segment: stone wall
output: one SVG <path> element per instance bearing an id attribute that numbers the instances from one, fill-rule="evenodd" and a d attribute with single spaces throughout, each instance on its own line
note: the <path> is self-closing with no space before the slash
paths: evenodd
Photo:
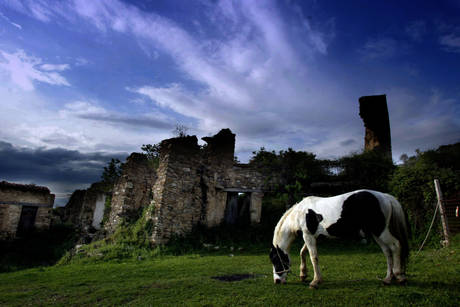
<path id="1" fill-rule="evenodd" d="M 151 229 L 151 243 L 162 244 L 175 236 L 181 236 L 191 232 L 194 226 L 199 224 L 211 227 L 217 226 L 224 222 L 228 206 L 230 192 L 235 199 L 239 192 L 248 193 L 248 200 L 241 206 L 251 223 L 260 223 L 260 218 L 265 178 L 255 170 L 244 164 L 234 164 L 235 135 L 228 129 L 223 129 L 217 135 L 202 138 L 207 144 L 200 148 L 196 135 L 174 138 L 162 141 L 159 147 L 159 164 L 156 171 L 150 164 L 145 155 L 134 153 L 129 157 L 123 167 L 121 176 L 113 189 L 110 211 L 103 229 L 112 234 L 123 219 L 133 222 L 135 218 L 139 218 L 144 207 L 148 207 L 143 221 L 147 229 Z M 74 192 L 65 210 L 65 219 L 79 226 L 83 229 L 88 228 L 98 215 L 96 201 L 99 192 L 93 187 L 87 190 Z"/>
<path id="2" fill-rule="evenodd" d="M 98 205 L 103 204 L 106 196 L 103 185 L 100 183 L 93 183 L 91 187 L 85 190 L 78 190 L 74 191 L 64 209 L 64 215 L 62 219 L 63 223 L 69 223 L 83 231 L 87 232 L 100 229 L 100 223 L 102 220 L 95 224 L 95 217 L 100 217 L 97 211 Z"/>
<path id="3" fill-rule="evenodd" d="M 386 95 L 378 95 L 374 96 L 364 96 L 359 98 L 360 110 L 360 116 L 363 120 L 366 129 L 365 132 L 365 150 L 376 150 L 381 152 L 391 158 L 392 157 L 391 140 L 390 126 L 388 110 L 387 106 Z"/>
<path id="4" fill-rule="evenodd" d="M 39 230 L 44 230 L 49 228 L 51 219 L 51 212 L 54 202 L 54 194 L 51 194 L 48 188 L 32 185 L 15 184 L 2 181 L 0 184 L 0 239 L 12 239 L 18 236 L 17 230 L 21 227 L 20 222 L 24 207 L 29 208 L 34 212 L 26 222 L 33 228 Z"/>
<path id="5" fill-rule="evenodd" d="M 104 227 L 109 233 L 113 232 L 120 223 L 123 218 L 130 218 L 133 216 L 138 216 L 141 209 L 149 205 L 152 199 L 152 188 L 156 178 L 156 172 L 147 158 L 145 154 L 133 153 L 127 158 L 126 162 L 123 166 L 122 174 L 113 189 L 109 217 Z"/>
<path id="6" fill-rule="evenodd" d="M 253 169 L 244 164 L 235 164 L 234 157 L 235 135 L 228 129 L 223 129 L 216 136 L 203 138 L 207 143 L 202 150 L 198 145 L 197 138 L 193 136 L 169 139 L 162 142 L 160 146 L 160 161 L 157 173 L 157 179 L 153 187 L 153 198 L 148 213 L 147 220 L 151 220 L 153 225 L 152 242 L 156 244 L 166 243 L 171 237 L 184 235 L 190 232 L 194 226 L 201 224 L 210 227 L 217 226 L 224 222 L 228 199 L 228 193 L 236 193 L 241 192 L 250 193 L 250 204 L 248 214 L 252 223 L 260 223 L 264 180 L 263 176 Z"/>
<path id="7" fill-rule="evenodd" d="M 157 174 L 157 179 L 153 188 L 153 199 L 151 204 L 150 217 L 153 221 L 152 243 L 156 244 L 161 244 L 166 242 L 172 237 L 176 235 L 182 235 L 190 232 L 194 226 L 201 221 L 203 213 L 203 203 L 201 181 L 201 171 L 202 173 L 200 150 L 195 136 L 186 136 L 188 137 L 175 138 L 163 141 L 160 147 L 160 162 Z"/>
<path id="8" fill-rule="evenodd" d="M 16 233 L 18 225 L 20 218 L 22 206 L 17 206 L 4 204 L 0 204 L 0 240 L 8 239 L 12 239 L 16 237 Z"/>

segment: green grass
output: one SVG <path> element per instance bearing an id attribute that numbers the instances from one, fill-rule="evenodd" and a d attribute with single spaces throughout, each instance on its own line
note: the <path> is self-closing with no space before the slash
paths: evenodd
<path id="1" fill-rule="evenodd" d="M 274 285 L 271 272 L 272 268 L 268 258 L 268 249 L 259 245 L 239 251 L 221 247 L 218 251 L 204 249 L 179 256 L 163 255 L 143 260 L 112 260 L 74 261 L 69 264 L 0 273 L 0 306 L 81 305 L 122 305 L 145 306 L 180 305 L 211 306 L 245 305 L 256 306 L 278 305 L 282 306 L 307 305 L 351 306 L 374 305 L 404 306 L 402 305 L 456 306 L 460 300 L 460 243 L 455 241 L 451 248 L 426 250 L 417 256 L 411 255 L 408 273 L 409 283 L 405 286 L 384 286 L 378 279 L 384 276 L 386 267 L 384 256 L 374 244 L 366 246 L 331 242 L 321 242 L 319 253 L 324 282 L 317 291 L 309 289 L 307 284 L 300 282 L 298 276 L 299 259 L 298 254 L 299 244 L 295 245 L 291 253 L 294 268 L 286 285 Z M 216 275 L 255 274 L 255 278 L 232 282 L 223 282 L 210 278 Z"/>

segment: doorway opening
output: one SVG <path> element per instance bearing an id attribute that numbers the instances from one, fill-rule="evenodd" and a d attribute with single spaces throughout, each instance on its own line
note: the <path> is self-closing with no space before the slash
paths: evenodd
<path id="1" fill-rule="evenodd" d="M 229 225 L 246 225 L 250 224 L 250 215 L 251 193 L 237 192 L 227 192 L 227 200 L 224 218 L 225 223 Z"/>
<path id="2" fill-rule="evenodd" d="M 20 236 L 26 235 L 31 232 L 34 228 L 38 207 L 32 206 L 23 206 L 21 212 L 20 218 L 17 231 L 17 235 Z"/>

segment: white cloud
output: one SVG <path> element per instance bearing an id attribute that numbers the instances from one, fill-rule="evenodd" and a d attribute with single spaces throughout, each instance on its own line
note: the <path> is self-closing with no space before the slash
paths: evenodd
<path id="1" fill-rule="evenodd" d="M 417 21 L 410 22 L 406 27 L 405 29 L 405 33 L 413 40 L 417 42 L 420 42 L 425 34 L 426 34 L 427 29 L 426 28 L 426 22 L 421 20 L 417 20 Z"/>
<path id="2" fill-rule="evenodd" d="M 41 69 L 45 71 L 62 71 L 70 69 L 70 65 L 68 64 L 44 64 L 40 66 Z"/>
<path id="3" fill-rule="evenodd" d="M 377 39 L 369 39 L 362 48 L 359 52 L 363 57 L 365 59 L 370 60 L 386 58 L 389 58 L 395 55 L 398 49 L 398 43 L 395 39 L 391 38 L 381 38 Z"/>
<path id="4" fill-rule="evenodd" d="M 7 22 L 13 26 L 21 30 L 22 28 L 22 26 L 14 22 L 13 22 L 6 16 L 1 12 L 0 13 L 0 17 L 1 17 Z"/>
<path id="5" fill-rule="evenodd" d="M 460 53 L 460 33 L 449 33 L 451 34 L 442 35 L 439 40 L 440 43 L 443 48 L 443 50 L 448 51 L 446 52 Z"/>
<path id="6" fill-rule="evenodd" d="M 68 104 L 53 116 L 50 112 L 44 115 L 41 122 L 53 122 L 46 128 L 27 120 L 23 126 L 14 125 L 29 136 L 28 141 L 41 145 L 73 142 L 88 151 L 104 146 L 125 150 L 146 142 L 146 136 L 156 142 L 171 136 L 166 123 L 176 121 L 173 116 L 193 122 L 192 130 L 200 135 L 215 133 L 221 128 L 228 127 L 237 133 L 237 152 L 247 153 L 260 147 L 283 149 L 295 145 L 297 149 L 313 151 L 321 156 L 330 157 L 344 154 L 362 148 L 364 128 L 358 114 L 357 96 L 368 93 L 358 92 L 364 87 L 349 84 L 354 80 L 341 82 L 316 68 L 315 59 L 328 55 L 328 43 L 334 38 L 333 19 L 323 32 L 303 16 L 302 11 L 293 4 L 286 9 L 295 11 L 287 21 L 275 3 L 270 1 L 206 2 L 206 9 L 191 29 L 155 13 L 142 11 L 136 7 L 117 0 L 97 1 L 76 0 L 63 2 L 56 6 L 40 1 L 33 7 L 28 1 L 22 9 L 35 18 L 49 23 L 53 18 L 90 25 L 106 38 L 117 39 L 111 34 L 116 33 L 137 43 L 152 60 L 167 58 L 172 60 L 178 73 L 176 83 L 170 84 L 160 83 L 152 76 L 152 83 L 128 84 L 130 91 L 154 103 L 152 108 L 163 112 L 139 115 L 111 111 L 94 102 L 75 102 Z M 394 145 L 394 150 L 414 149 L 421 141 L 416 139 L 419 134 L 432 141 L 437 137 L 435 132 L 430 133 L 430 127 L 445 132 L 459 130 L 451 116 L 443 117 L 443 124 L 434 127 L 436 117 L 428 115 L 435 109 L 423 109 L 424 97 L 412 91 L 389 89 L 388 93 Z M 398 55 L 407 48 L 394 38 L 383 37 L 366 41 L 360 53 L 365 60 L 385 59 Z M 35 75 L 23 73 L 23 88 L 33 88 L 33 81 L 47 82 L 31 76 L 62 72 L 69 68 L 63 64 L 45 64 L 23 59 L 29 65 L 25 71 L 36 70 Z M 405 33 L 415 40 L 423 38 L 423 24 L 415 22 L 406 26 Z M 440 43 L 456 49 L 457 37 L 447 33 Z M 452 101 L 439 94 L 440 99 L 431 98 L 442 105 L 452 105 Z M 132 132 L 134 128 L 141 126 L 155 129 Z M 86 65 L 89 61 L 85 59 L 80 64 Z M 97 65 L 92 58 L 91 64 Z"/>
<path id="7" fill-rule="evenodd" d="M 50 64 L 42 64 L 42 60 L 36 57 L 27 55 L 23 50 L 19 50 L 13 53 L 10 53 L 0 50 L 0 54 L 3 59 L 0 58 L 0 69 L 7 73 L 14 84 L 27 91 L 34 90 L 34 81 L 46 83 L 53 85 L 58 85 L 71 86 L 66 79 L 56 71 L 61 71 L 68 68 L 66 64 L 58 65 L 58 66 Z"/>

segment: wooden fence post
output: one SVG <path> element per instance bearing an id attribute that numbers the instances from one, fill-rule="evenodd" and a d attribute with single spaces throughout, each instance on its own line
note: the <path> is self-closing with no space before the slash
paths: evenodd
<path id="1" fill-rule="evenodd" d="M 449 231 L 447 221 L 447 217 L 445 211 L 444 205 L 442 201 L 443 201 L 443 197 L 439 181 L 438 179 L 434 179 L 435 188 L 437 196 L 437 204 L 439 207 L 442 225 L 443 230 L 444 240 L 442 243 L 445 247 L 449 245 Z"/>

